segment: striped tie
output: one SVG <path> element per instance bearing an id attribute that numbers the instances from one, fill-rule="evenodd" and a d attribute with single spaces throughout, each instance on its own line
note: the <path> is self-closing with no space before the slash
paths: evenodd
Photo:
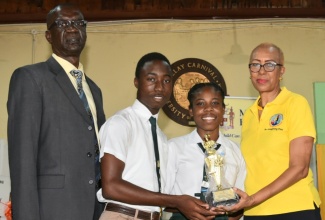
<path id="1" fill-rule="evenodd" d="M 82 71 L 78 70 L 73 70 L 69 73 L 76 78 L 77 86 L 78 93 L 80 98 L 81 99 L 86 110 L 90 119 L 91 119 L 93 123 L 93 128 L 94 126 L 94 124 L 91 111 L 85 94 L 83 89 L 82 82 Z M 97 138 L 95 131 L 95 129 L 93 129 L 94 133 L 95 145 L 95 171 L 96 185 L 99 189 L 101 184 L 100 183 L 101 175 L 100 171 L 99 154 L 99 148 Z"/>

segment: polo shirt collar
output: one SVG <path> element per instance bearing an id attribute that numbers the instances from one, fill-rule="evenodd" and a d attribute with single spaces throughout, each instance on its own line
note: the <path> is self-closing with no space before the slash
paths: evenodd
<path id="1" fill-rule="evenodd" d="M 277 96 L 272 102 L 267 103 L 268 106 L 273 105 L 280 105 L 284 103 L 282 102 L 285 102 L 287 96 L 289 95 L 290 91 L 288 91 L 286 87 L 281 87 L 281 91 Z M 260 98 L 260 96 L 258 96 L 254 103 L 250 108 L 250 109 L 252 112 L 257 114 L 258 110 L 257 111 L 258 101 Z"/>

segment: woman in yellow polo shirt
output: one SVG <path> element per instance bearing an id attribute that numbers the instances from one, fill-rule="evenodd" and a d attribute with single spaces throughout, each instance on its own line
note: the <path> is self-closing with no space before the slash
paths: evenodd
<path id="1" fill-rule="evenodd" d="M 320 220 L 320 200 L 318 192 L 313 183 L 312 171 L 309 167 L 312 150 L 316 135 L 312 114 L 308 103 L 305 98 L 298 94 L 289 91 L 284 87 L 280 87 L 280 82 L 285 71 L 283 51 L 275 45 L 270 43 L 261 43 L 251 53 L 249 66 L 251 82 L 259 94 L 258 100 L 245 112 L 243 120 L 241 149 L 246 162 L 247 174 L 245 182 L 245 193 L 237 189 L 237 193 L 241 196 L 240 202 L 232 207 L 222 207 L 227 211 L 234 211 L 244 208 L 244 220 Z"/>

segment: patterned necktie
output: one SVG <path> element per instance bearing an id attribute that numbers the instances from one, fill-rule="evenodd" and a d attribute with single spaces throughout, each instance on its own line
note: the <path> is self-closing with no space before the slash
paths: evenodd
<path id="1" fill-rule="evenodd" d="M 73 70 L 69 73 L 76 78 L 77 86 L 78 93 L 80 98 L 81 99 L 89 117 L 92 121 L 93 125 L 94 128 L 94 122 L 93 120 L 91 111 L 85 94 L 83 89 L 82 82 L 82 71 L 78 70 Z M 100 179 L 101 179 L 100 169 L 99 156 L 99 148 L 97 138 L 95 131 L 95 129 L 93 129 L 94 133 L 95 145 L 95 173 L 96 185 L 99 189 L 101 185 Z"/>
<path id="2" fill-rule="evenodd" d="M 82 82 L 82 75 L 83 75 L 82 71 L 78 70 L 73 70 L 69 73 L 76 78 L 77 86 L 77 88 L 79 96 L 82 101 L 85 108 L 89 116 L 91 117 L 91 111 L 89 107 L 88 102 L 83 89 Z"/>
<path id="3" fill-rule="evenodd" d="M 151 116 L 149 120 L 151 124 L 151 127 L 152 135 L 153 139 L 154 147 L 156 163 L 156 172 L 158 181 L 159 193 L 161 190 L 160 171 L 160 163 L 159 154 L 158 145 L 156 127 L 156 118 L 152 117 Z"/>

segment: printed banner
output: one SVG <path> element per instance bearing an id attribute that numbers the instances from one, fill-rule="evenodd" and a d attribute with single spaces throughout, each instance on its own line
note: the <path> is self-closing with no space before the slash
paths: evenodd
<path id="1" fill-rule="evenodd" d="M 226 96 L 224 101 L 226 106 L 225 111 L 223 123 L 221 127 L 220 126 L 220 130 L 224 135 L 224 136 L 240 145 L 241 135 L 242 122 L 243 116 L 246 110 L 247 109 L 255 102 L 256 98 L 252 97 L 236 97 Z"/>

